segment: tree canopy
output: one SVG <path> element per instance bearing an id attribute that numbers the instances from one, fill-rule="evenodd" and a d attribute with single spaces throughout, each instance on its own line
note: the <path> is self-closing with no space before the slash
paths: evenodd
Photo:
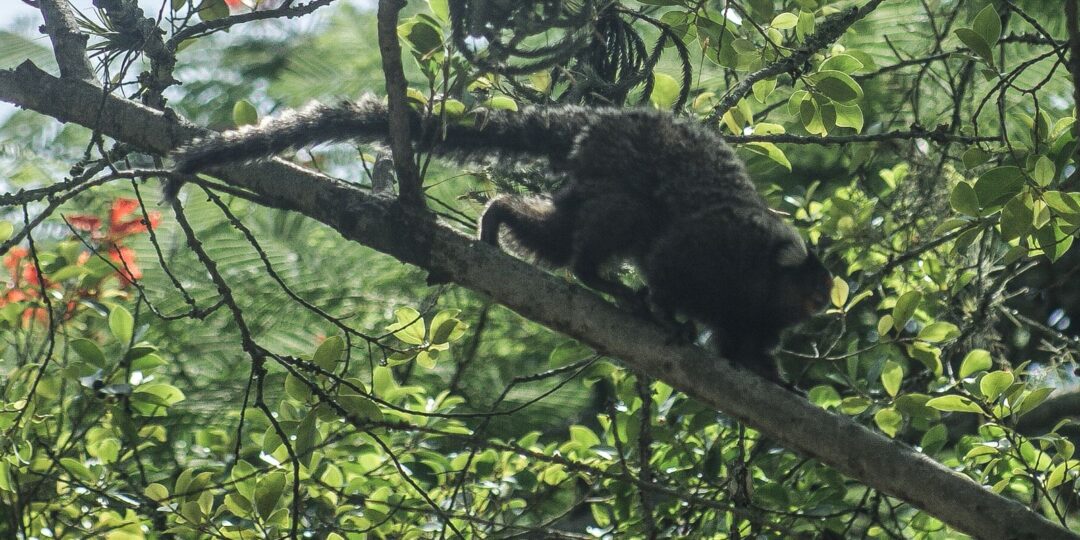
<path id="1" fill-rule="evenodd" d="M 1077 162 L 1080 31 L 1075 0 L 1050 8 L 1040 0 L 580 0 L 576 2 L 253 0 L 92 1 L 26 0 L 20 15 L 0 28 L 0 101 L 15 106 L 0 111 L 0 251 L 4 266 L 0 299 L 0 536 L 18 538 L 847 538 L 1073 538 L 1080 531 L 1077 437 L 1080 290 L 1075 284 L 1080 203 Z M 478 214 L 500 192 L 544 196 L 566 180 L 541 163 L 489 159 L 461 167 L 409 144 L 408 108 L 444 123 L 481 123 L 490 111 L 566 105 L 662 109 L 717 130 L 732 144 L 770 205 L 798 228 L 835 277 L 829 309 L 787 334 L 775 356 L 792 392 L 721 360 L 704 331 L 692 345 L 579 284 L 566 269 L 543 268 L 474 240 Z M 384 145 L 334 144 L 182 178 L 171 171 L 170 151 L 213 130 L 235 129 L 316 100 L 355 99 L 366 92 L 386 96 L 391 134 Z M 628 286 L 647 286 L 629 263 L 614 270 Z M 176 200 L 162 200 L 161 185 L 185 181 Z"/>

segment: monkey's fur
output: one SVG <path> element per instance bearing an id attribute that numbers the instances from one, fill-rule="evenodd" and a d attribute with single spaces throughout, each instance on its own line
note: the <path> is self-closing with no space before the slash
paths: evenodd
<path id="1" fill-rule="evenodd" d="M 716 133 L 697 124 L 659 111 L 604 108 L 559 107 L 487 112 L 466 123 L 456 122 L 439 127 L 440 139 L 424 148 L 460 160 L 489 155 L 500 161 L 540 156 L 570 180 L 548 200 L 508 196 L 493 199 L 480 220 L 480 239 L 496 245 L 504 225 L 518 245 L 551 265 L 569 267 L 584 284 L 622 299 L 633 294 L 628 287 L 601 275 L 602 266 L 616 260 L 633 260 L 647 284 L 649 301 L 666 313 L 679 312 L 710 327 L 719 337 L 722 354 L 776 382 L 780 377 L 767 354 L 778 342 L 780 331 L 809 317 L 825 305 L 831 286 L 831 276 L 795 230 L 767 207 L 730 147 Z M 316 104 L 243 129 L 196 141 L 174 153 L 178 171 L 188 173 L 219 164 L 263 158 L 289 149 L 319 142 L 353 140 L 368 142 L 386 139 L 388 131 L 387 107 L 371 95 L 357 101 L 328 106 Z M 412 115 L 412 133 L 419 134 L 423 127 L 419 114 Z"/>

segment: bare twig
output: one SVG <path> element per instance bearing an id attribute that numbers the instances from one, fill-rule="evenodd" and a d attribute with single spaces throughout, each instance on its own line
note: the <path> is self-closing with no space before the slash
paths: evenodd
<path id="1" fill-rule="evenodd" d="M 418 207 L 424 207 L 424 197 L 420 175 L 414 159 L 410 138 L 409 106 L 406 98 L 407 83 L 401 61 L 401 49 L 397 32 L 398 13 L 404 5 L 404 0 L 380 0 L 378 11 L 378 38 L 388 98 L 390 146 L 399 183 L 399 198 L 403 204 Z"/>
<path id="2" fill-rule="evenodd" d="M 722 115 L 750 92 L 754 83 L 780 74 L 793 71 L 799 68 L 815 53 L 833 43 L 853 24 L 874 10 L 884 0 L 871 0 L 861 7 L 855 7 L 826 19 L 815 33 L 807 38 L 804 44 L 788 57 L 770 64 L 759 70 L 752 73 L 732 87 L 715 108 L 712 115 L 717 118 Z"/>
<path id="3" fill-rule="evenodd" d="M 45 29 L 53 44 L 53 51 L 62 77 L 74 78 L 91 82 L 95 82 L 93 71 L 86 54 L 86 45 L 89 37 L 78 30 L 77 22 L 67 1 L 63 0 L 41 0 L 39 4 L 45 23 Z"/>
<path id="4" fill-rule="evenodd" d="M 927 130 L 915 125 L 912 129 L 904 131 L 895 131 L 873 134 L 826 136 L 807 136 L 787 134 L 761 135 L 728 135 L 723 138 L 729 142 L 738 143 L 763 142 L 797 144 L 815 144 L 824 145 L 835 144 L 839 145 L 857 143 L 877 142 L 893 140 L 907 140 L 924 139 L 939 143 L 958 142 L 969 144 L 980 142 L 997 142 L 1001 138 L 992 136 L 983 136 L 979 137 L 958 135 L 950 132 L 943 126 L 933 130 Z"/>
<path id="5" fill-rule="evenodd" d="M 1074 104 L 1078 118 L 1078 122 L 1074 125 L 1074 129 L 1077 134 L 1080 134 L 1080 22 L 1078 22 L 1078 13 L 1077 0 L 1066 0 L 1065 4 L 1066 20 L 1069 39 L 1069 61 L 1068 66 L 1073 79 L 1073 90 Z"/>

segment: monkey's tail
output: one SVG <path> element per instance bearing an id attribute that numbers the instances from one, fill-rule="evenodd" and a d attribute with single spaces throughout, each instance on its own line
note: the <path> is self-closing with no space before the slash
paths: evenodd
<path id="1" fill-rule="evenodd" d="M 383 141 L 389 136 L 388 108 L 378 97 L 367 95 L 355 102 L 342 102 L 335 105 L 311 104 L 301 109 L 263 120 L 260 124 L 195 140 L 173 153 L 177 172 L 192 173 L 212 166 L 267 158 L 287 150 L 324 142 L 352 140 L 363 142 Z M 569 154 L 575 136 L 588 121 L 592 113 L 581 107 L 559 107 L 555 108 L 527 108 L 520 112 L 493 110 L 451 121 L 440 127 L 433 122 L 425 125 L 420 114 L 410 110 L 410 134 L 416 140 L 424 140 L 425 149 L 462 161 L 493 154 L 504 157 L 523 156 L 544 157 L 557 161 Z"/>
<path id="2" fill-rule="evenodd" d="M 388 116 L 386 106 L 372 96 L 365 96 L 356 102 L 344 102 L 331 106 L 318 103 L 313 103 L 301 109 L 289 111 L 279 116 L 265 118 L 260 124 L 197 139 L 173 152 L 175 168 L 180 173 L 191 173 L 213 166 L 236 162 L 245 162 L 269 157 L 285 151 L 313 144 L 354 139 L 368 141 L 385 138 L 388 131 Z"/>

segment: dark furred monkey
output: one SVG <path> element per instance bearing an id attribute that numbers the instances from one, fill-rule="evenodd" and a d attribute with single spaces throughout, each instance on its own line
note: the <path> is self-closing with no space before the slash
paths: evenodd
<path id="1" fill-rule="evenodd" d="M 549 200 L 509 196 L 493 199 L 480 220 L 480 238 L 497 245 L 500 230 L 507 229 L 518 245 L 550 264 L 569 267 L 585 285 L 621 298 L 633 293 L 627 287 L 602 275 L 602 265 L 618 260 L 633 260 L 646 281 L 651 301 L 665 311 L 680 312 L 716 331 L 724 355 L 776 382 L 780 378 L 767 354 L 777 343 L 782 330 L 811 316 L 826 304 L 831 286 L 831 276 L 795 230 L 767 207 L 730 147 L 716 133 L 693 122 L 658 111 L 634 109 L 559 107 L 487 112 L 468 123 L 454 122 L 442 127 L 443 138 L 425 149 L 459 160 L 488 157 L 510 161 L 524 157 L 546 157 L 554 170 L 567 174 L 570 181 Z M 264 158 L 288 149 L 320 142 L 351 140 L 367 142 L 385 140 L 388 132 L 387 109 L 376 97 L 369 96 L 334 106 L 315 105 L 224 134 L 197 141 L 175 152 L 178 172 L 191 172 L 219 164 Z M 420 133 L 421 117 L 414 113 L 412 133 Z"/>

